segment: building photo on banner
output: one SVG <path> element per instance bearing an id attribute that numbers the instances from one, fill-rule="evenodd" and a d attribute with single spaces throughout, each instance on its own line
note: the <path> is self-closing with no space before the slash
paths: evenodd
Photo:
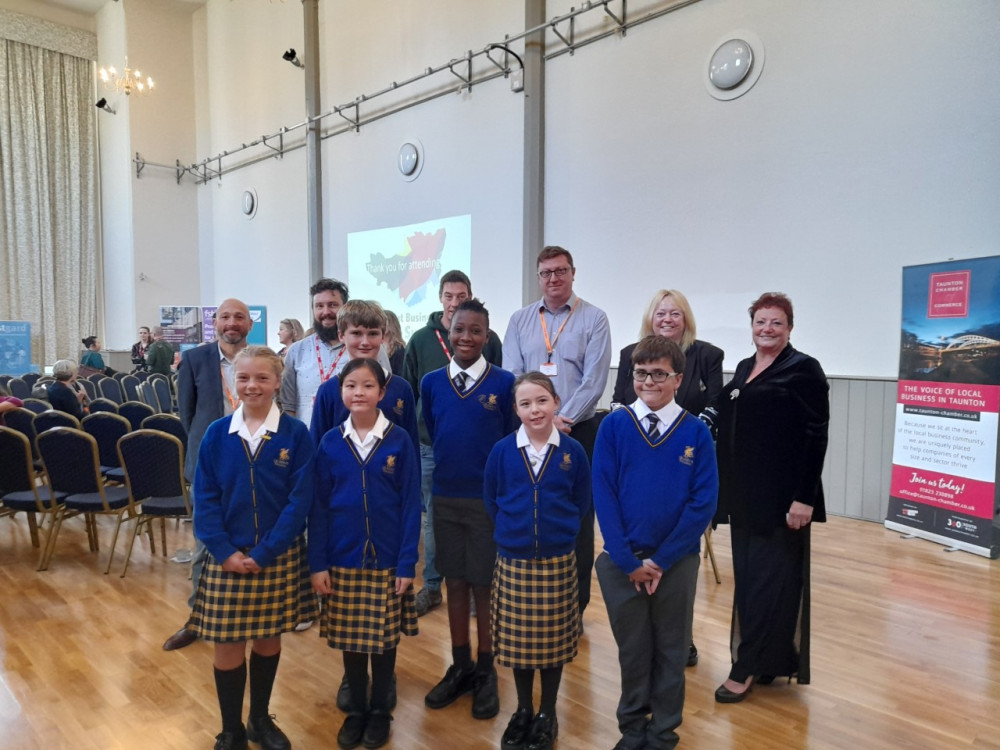
<path id="1" fill-rule="evenodd" d="M 886 527 L 990 558 L 1000 557 L 1000 537 L 997 520 L 997 481 L 998 412 L 1000 408 L 1000 256 L 907 267 L 903 269 L 902 329 L 892 474 Z"/>

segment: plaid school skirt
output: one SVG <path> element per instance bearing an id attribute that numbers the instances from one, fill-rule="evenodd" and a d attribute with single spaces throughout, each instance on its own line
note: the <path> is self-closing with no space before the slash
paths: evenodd
<path id="1" fill-rule="evenodd" d="M 528 559 L 511 559 L 498 555 L 492 584 L 492 636 L 497 663 L 511 668 L 530 669 L 554 668 L 570 662 L 577 654 L 579 634 L 578 576 L 575 551 L 566 555 L 538 560 Z"/>
<path id="2" fill-rule="evenodd" d="M 326 639 L 329 647 L 356 653 L 381 653 L 398 645 L 401 633 L 412 636 L 418 633 L 416 606 L 412 584 L 400 598 L 395 593 L 395 569 L 383 570 L 331 567 L 329 571 L 333 595 L 323 595 L 320 636 Z"/>
<path id="3" fill-rule="evenodd" d="M 194 607 L 188 627 L 207 642 L 235 642 L 268 638 L 293 630 L 299 623 L 315 619 L 318 615 L 318 601 L 312 586 L 306 558 L 304 538 L 300 536 L 293 542 L 292 546 L 259 574 L 238 574 L 223 570 L 220 562 L 208 555 L 196 594 Z"/>

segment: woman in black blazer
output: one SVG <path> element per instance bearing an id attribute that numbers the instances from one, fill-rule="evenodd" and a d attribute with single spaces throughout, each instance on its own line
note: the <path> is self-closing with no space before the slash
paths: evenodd
<path id="1" fill-rule="evenodd" d="M 653 297 L 644 316 L 639 335 L 640 339 L 651 334 L 663 335 L 678 344 L 685 353 L 687 360 L 683 379 L 675 397 L 676 403 L 697 417 L 708 407 L 714 406 L 723 386 L 722 366 L 724 351 L 708 342 L 696 340 L 696 326 L 694 317 L 686 297 L 678 290 L 660 290 Z M 636 344 L 632 344 L 621 350 L 612 402 L 625 405 L 634 403 L 637 397 L 634 388 L 631 356 Z"/>

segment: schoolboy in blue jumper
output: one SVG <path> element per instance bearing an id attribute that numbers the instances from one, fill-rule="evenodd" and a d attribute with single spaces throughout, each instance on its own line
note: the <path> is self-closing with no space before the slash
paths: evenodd
<path id="1" fill-rule="evenodd" d="M 502 749 L 551 750 L 558 731 L 556 702 L 563 666 L 576 656 L 579 637 L 578 579 L 575 546 L 581 523 L 592 509 L 590 468 L 583 445 L 556 429 L 554 419 L 560 402 L 550 378 L 534 370 L 517 377 L 514 389 L 516 412 L 522 423 L 517 432 L 497 442 L 490 454 L 484 475 L 484 501 L 494 524 L 498 552 L 492 591 L 493 642 L 498 663 L 513 669 L 519 704 L 502 738 Z M 541 702 L 538 714 L 533 713 L 533 684 L 535 671 L 540 670 Z"/>
<path id="2" fill-rule="evenodd" d="M 215 643 L 214 672 L 223 725 L 215 746 L 216 750 L 245 750 L 248 738 L 266 750 L 287 750 L 292 745 L 270 715 L 269 702 L 281 651 L 280 633 L 291 631 L 301 620 L 317 617 L 316 597 L 310 588 L 303 533 L 313 494 L 313 446 L 304 424 L 281 412 L 273 401 L 281 381 L 282 361 L 267 347 L 251 346 L 238 353 L 233 363 L 236 394 L 241 401 L 233 414 L 210 424 L 200 445 L 194 488 L 194 531 L 209 553 L 198 587 L 188 627 L 204 640 Z M 248 670 L 245 659 L 246 641 L 254 641 L 249 662 L 250 706 L 248 726 L 242 724 L 242 709 Z"/>
<path id="3" fill-rule="evenodd" d="M 384 337 L 386 318 L 383 308 L 376 302 L 361 300 L 352 300 L 342 305 L 337 316 L 337 328 L 344 343 L 349 360 L 360 358 L 376 358 Z M 419 450 L 419 437 L 414 394 L 409 384 L 404 378 L 387 373 L 386 392 L 378 407 L 387 419 L 401 427 L 413 439 L 415 450 Z M 317 447 L 327 431 L 344 423 L 350 412 L 341 399 L 339 374 L 324 383 L 318 389 L 312 413 L 310 432 Z"/>
<path id="4" fill-rule="evenodd" d="M 412 584 L 418 555 L 421 510 L 419 457 L 409 436 L 387 419 L 376 406 L 384 396 L 386 376 L 375 359 L 354 359 L 341 372 L 342 396 L 351 414 L 341 426 L 326 433 L 320 443 L 316 461 L 315 500 L 309 518 L 308 554 L 314 589 L 325 596 L 320 634 L 331 648 L 343 649 L 344 672 L 350 687 L 351 707 L 337 738 L 339 747 L 349 749 L 362 743 L 372 749 L 388 741 L 391 721 L 389 695 L 400 632 L 415 636 L 417 624 Z M 370 705 L 367 691 L 369 658 L 372 672 Z"/>
<path id="5" fill-rule="evenodd" d="M 454 356 L 448 366 L 428 373 L 421 381 L 420 392 L 421 411 L 432 442 L 435 464 L 432 486 L 437 570 L 445 579 L 453 662 L 440 682 L 426 695 L 425 704 L 432 709 L 444 708 L 469 691 L 473 692 L 472 717 L 487 720 L 500 712 L 490 626 L 490 591 L 496 554 L 492 522 L 483 503 L 483 470 L 494 443 L 514 431 L 513 374 L 492 365 L 481 355 L 489 333 L 489 313 L 478 299 L 462 301 L 453 316 L 449 336 Z M 476 603 L 478 660 L 473 664 L 469 637 L 470 589 Z"/>
<path id="6" fill-rule="evenodd" d="M 714 445 L 706 425 L 674 403 L 674 396 L 683 376 L 685 356 L 678 346 L 667 338 L 655 335 L 643 338 L 633 350 L 634 382 L 638 400 L 630 407 L 614 411 L 601 423 L 594 451 L 594 503 L 605 547 L 595 566 L 619 653 L 622 692 L 616 715 L 623 739 L 615 746 L 620 750 L 676 748 L 683 711 L 686 664 L 691 635 L 701 536 L 714 516 L 719 488 Z"/>

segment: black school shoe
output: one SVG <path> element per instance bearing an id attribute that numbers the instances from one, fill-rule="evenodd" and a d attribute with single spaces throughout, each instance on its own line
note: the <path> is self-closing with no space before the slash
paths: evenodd
<path id="1" fill-rule="evenodd" d="M 345 674 L 337 692 L 336 702 L 337 708 L 345 713 L 349 713 L 352 709 L 353 705 L 350 688 Z M 388 706 L 390 711 L 396 708 L 398 698 L 396 673 L 393 673 L 388 695 Z"/>
<path id="2" fill-rule="evenodd" d="M 529 732 L 528 739 L 523 750 L 552 750 L 556 738 L 558 734 L 558 722 L 555 716 L 539 712 L 533 719 Z"/>
<path id="3" fill-rule="evenodd" d="M 373 710 L 368 716 L 362 740 L 363 745 L 367 748 L 377 748 L 385 745 L 389 738 L 390 734 L 390 724 L 392 720 L 391 714 L 387 711 Z"/>
<path id="4" fill-rule="evenodd" d="M 519 708 L 512 716 L 502 737 L 501 746 L 502 750 L 523 750 L 533 718 L 531 708 Z"/>
<path id="5" fill-rule="evenodd" d="M 216 736 L 216 743 L 213 750 L 248 750 L 246 730 L 242 726 L 238 732 L 223 732 Z"/>
<path id="6" fill-rule="evenodd" d="M 493 719 L 499 712 L 498 679 L 496 669 L 491 667 L 488 672 L 474 671 L 472 690 L 473 694 L 472 713 L 473 718 L 480 719 Z"/>
<path id="7" fill-rule="evenodd" d="M 260 743 L 262 750 L 291 750 L 291 744 L 288 738 L 274 723 L 274 715 L 266 715 L 256 720 L 252 717 L 248 719 L 246 730 L 248 741 Z"/>
<path id="8" fill-rule="evenodd" d="M 697 665 L 699 659 L 699 655 L 696 647 L 694 643 L 692 642 L 689 647 L 688 657 L 686 664 L 687 667 L 692 667 Z"/>
<path id="9" fill-rule="evenodd" d="M 473 690 L 473 677 L 475 673 L 475 666 L 470 666 L 466 671 L 453 664 L 448 669 L 444 677 L 425 697 L 425 705 L 430 708 L 435 709 L 443 708 L 449 705 L 462 695 Z"/>
<path id="10" fill-rule="evenodd" d="M 350 713 L 345 719 L 337 736 L 337 745 L 344 750 L 349 750 L 359 746 L 365 733 L 366 717 L 364 713 Z"/>

